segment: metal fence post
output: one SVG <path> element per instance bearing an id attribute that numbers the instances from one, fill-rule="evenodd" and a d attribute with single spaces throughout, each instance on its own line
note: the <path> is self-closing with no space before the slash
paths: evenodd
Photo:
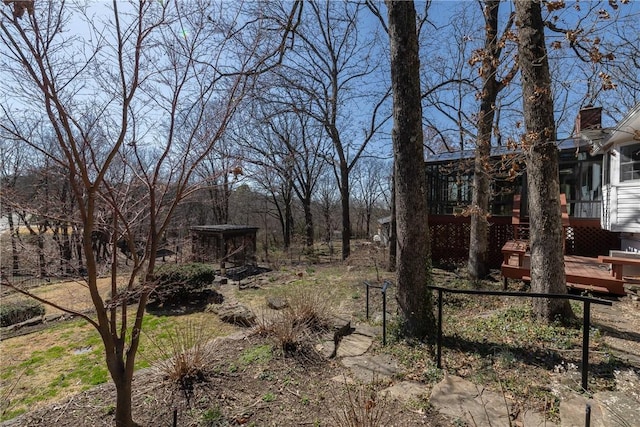
<path id="1" fill-rule="evenodd" d="M 386 346 L 386 292 L 388 287 L 391 286 L 391 282 L 385 280 L 382 287 L 383 307 L 383 346 Z"/>
<path id="2" fill-rule="evenodd" d="M 369 283 L 365 281 L 364 283 L 366 288 L 366 319 L 369 320 Z"/>
<path id="3" fill-rule="evenodd" d="M 438 305 L 437 336 L 437 368 L 441 369 L 441 365 L 442 333 L 442 304 L 443 294 L 442 289 L 438 289 Z"/>
<path id="4" fill-rule="evenodd" d="M 582 387 L 585 392 L 588 388 L 588 380 L 589 358 L 589 345 L 590 323 L 590 301 L 584 301 L 583 306 L 583 337 L 582 360 Z"/>

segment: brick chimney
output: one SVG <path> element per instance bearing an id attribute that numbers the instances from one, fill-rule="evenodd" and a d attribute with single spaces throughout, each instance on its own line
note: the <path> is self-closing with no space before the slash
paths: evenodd
<path id="1" fill-rule="evenodd" d="M 601 119 L 602 107 L 595 107 L 588 105 L 579 111 L 577 119 L 576 118 L 575 133 L 576 135 L 580 135 L 582 132 L 592 130 L 597 130 L 601 129 Z"/>

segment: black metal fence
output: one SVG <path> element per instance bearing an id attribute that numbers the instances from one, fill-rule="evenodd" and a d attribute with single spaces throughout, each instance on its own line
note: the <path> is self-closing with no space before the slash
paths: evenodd
<path id="1" fill-rule="evenodd" d="M 582 388 L 587 392 L 588 384 L 589 354 L 590 309 L 591 303 L 611 306 L 613 302 L 606 300 L 578 295 L 562 294 L 549 294 L 520 292 L 481 290 L 474 290 L 454 289 L 436 286 L 429 286 L 430 289 L 437 291 L 438 295 L 438 301 L 436 355 L 437 353 L 437 367 L 441 369 L 442 339 L 442 310 L 444 293 L 451 293 L 481 295 L 506 296 L 533 298 L 560 299 L 567 299 L 583 302 L 583 330 L 582 353 Z"/>
<path id="2" fill-rule="evenodd" d="M 388 280 L 384 280 L 382 286 L 378 285 L 371 284 L 365 280 L 364 283 L 366 290 L 366 319 L 369 320 L 370 293 L 370 288 L 379 289 L 381 290 L 382 298 L 382 310 L 383 338 L 383 346 L 386 346 L 386 312 L 387 304 L 386 297 L 388 288 L 393 284 Z"/>

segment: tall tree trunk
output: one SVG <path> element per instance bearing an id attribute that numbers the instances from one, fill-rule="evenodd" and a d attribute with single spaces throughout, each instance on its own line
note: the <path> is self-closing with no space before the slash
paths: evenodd
<path id="1" fill-rule="evenodd" d="M 567 294 L 563 252 L 563 236 L 559 187 L 558 150 L 555 143 L 555 127 L 550 75 L 545 44 L 544 29 L 540 3 L 527 0 L 517 0 L 515 4 L 516 8 L 516 22 L 518 26 L 518 49 L 522 83 L 524 119 L 527 133 L 521 138 L 526 164 L 528 181 L 527 185 L 529 206 L 531 259 L 531 292 Z M 534 312 L 541 320 L 551 321 L 559 317 L 564 321 L 573 316 L 568 300 L 556 299 L 536 299 L 532 300 Z"/>
<path id="2" fill-rule="evenodd" d="M 340 165 L 341 180 L 340 181 L 340 188 L 342 211 L 342 258 L 343 260 L 347 259 L 350 255 L 351 226 L 350 217 L 350 203 L 349 196 L 350 198 L 349 181 L 349 171 L 346 163 Z"/>
<path id="3" fill-rule="evenodd" d="M 322 213 L 324 220 L 325 224 L 325 231 L 324 229 L 325 238 L 324 236 L 325 243 L 330 244 L 332 240 L 332 235 L 331 212 L 331 208 L 329 203 L 327 201 L 326 205 L 322 206 Z"/>
<path id="4" fill-rule="evenodd" d="M 312 201 L 310 196 L 307 196 L 303 202 L 303 206 L 305 221 L 305 225 L 306 245 L 308 248 L 312 248 L 314 244 L 314 237 L 313 216 L 311 208 L 311 203 Z"/>
<path id="5" fill-rule="evenodd" d="M 115 427 L 138 427 L 139 425 L 135 423 L 132 417 L 132 403 L 131 399 L 132 393 L 132 375 L 129 379 L 123 365 L 115 372 L 112 370 L 111 375 L 114 381 L 116 392 L 116 394 Z"/>
<path id="6" fill-rule="evenodd" d="M 83 257 L 83 253 L 82 234 L 78 232 L 78 228 L 74 225 L 72 232 L 72 239 L 75 246 L 75 249 L 78 261 L 77 266 L 78 272 L 82 275 L 85 270 L 86 270 L 84 264 Z M 114 245 L 113 248 L 114 253 L 116 252 L 116 248 Z"/>
<path id="7" fill-rule="evenodd" d="M 407 336 L 422 339 L 433 336 L 435 321 L 433 313 L 431 292 L 426 288 L 430 279 L 430 243 L 426 197 L 426 175 L 424 163 L 421 97 L 419 75 L 418 43 L 416 29 L 416 15 L 413 1 L 387 1 L 391 59 L 391 81 L 393 92 L 393 114 L 394 122 L 392 134 L 395 162 L 395 176 L 398 256 L 397 261 L 397 298 L 404 320 L 403 331 Z"/>
<path id="8" fill-rule="evenodd" d="M 388 272 L 395 272 L 397 265 L 397 238 L 396 229 L 397 225 L 396 216 L 396 201 L 395 178 L 395 161 L 393 167 L 394 172 L 392 174 L 391 199 L 391 217 L 389 225 L 389 236 L 388 234 L 389 242 L 389 249 Z"/>
<path id="9" fill-rule="evenodd" d="M 72 268 L 71 263 L 72 257 L 71 242 L 69 232 L 68 230 L 70 226 L 68 223 L 63 223 L 62 230 L 62 246 L 61 250 L 64 269 L 63 273 L 68 274 L 72 274 Z"/>
<path id="10" fill-rule="evenodd" d="M 291 240 L 293 233 L 293 220 L 290 203 L 285 202 L 284 213 L 284 233 L 283 237 L 284 241 L 284 248 L 286 249 L 290 248 L 291 244 Z"/>
<path id="11" fill-rule="evenodd" d="M 364 221 L 365 223 L 365 236 L 368 240 L 371 236 L 370 235 L 370 225 L 372 213 L 371 215 L 371 209 L 367 208 L 365 215 Z"/>
<path id="12" fill-rule="evenodd" d="M 481 74 L 483 79 L 483 85 L 480 95 L 481 102 L 478 118 L 478 133 L 475 152 L 474 167 L 474 180 L 471 213 L 468 271 L 470 279 L 475 281 L 485 278 L 489 271 L 488 253 L 489 224 L 487 218 L 489 214 L 490 184 L 490 161 L 491 139 L 495 114 L 495 102 L 499 91 L 499 87 L 496 77 L 499 51 L 497 46 L 498 42 L 498 15 L 500 0 L 487 0 L 484 9 L 486 38 L 485 43 L 485 54 L 482 64 Z"/>
<path id="13" fill-rule="evenodd" d="M 17 275 L 19 271 L 19 256 L 17 248 L 17 241 L 19 236 L 18 233 L 18 229 L 14 225 L 13 216 L 13 212 L 9 210 L 8 215 L 8 224 L 10 233 L 12 253 L 12 266 L 13 274 Z"/>
<path id="14" fill-rule="evenodd" d="M 41 230 L 39 226 L 39 231 L 37 235 L 37 241 L 38 263 L 39 272 L 38 275 L 40 279 L 46 277 L 46 263 L 44 246 L 45 244 L 44 238 L 44 234 L 45 230 Z"/>

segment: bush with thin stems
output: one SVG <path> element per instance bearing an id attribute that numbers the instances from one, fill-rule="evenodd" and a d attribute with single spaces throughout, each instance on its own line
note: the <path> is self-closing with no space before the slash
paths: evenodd
<path id="1" fill-rule="evenodd" d="M 333 424 L 337 427 L 377 427 L 391 425 L 393 421 L 394 414 L 392 402 L 386 395 L 380 393 L 382 383 L 375 379 L 370 383 L 362 383 L 350 384 L 344 377 L 344 384 L 342 392 L 336 393 L 335 406 L 330 413 Z"/>
<path id="2" fill-rule="evenodd" d="M 307 287 L 300 287 L 288 292 L 285 296 L 287 303 L 286 308 L 270 315 L 265 312 L 259 316 L 254 330 L 256 334 L 273 337 L 277 342 L 285 355 L 289 355 L 302 349 L 312 334 L 327 331 L 331 312 L 330 300 L 323 292 Z"/>
<path id="3" fill-rule="evenodd" d="M 167 329 L 164 337 L 153 337 L 148 335 L 150 346 L 143 353 L 156 369 L 168 380 L 177 384 L 180 389 L 187 391 L 192 389 L 194 383 L 206 380 L 210 362 L 214 353 L 212 345 L 208 342 L 208 338 L 204 332 L 205 328 L 195 322 L 188 322 L 183 325 L 177 325 L 172 328 Z"/>
<path id="4" fill-rule="evenodd" d="M 325 292 L 319 291 L 317 288 L 305 287 L 300 286 L 295 288 L 288 293 L 286 297 L 288 306 L 285 310 L 287 318 L 295 325 L 301 325 L 305 326 L 314 332 L 320 332 L 327 329 L 331 315 L 331 300 Z"/>

